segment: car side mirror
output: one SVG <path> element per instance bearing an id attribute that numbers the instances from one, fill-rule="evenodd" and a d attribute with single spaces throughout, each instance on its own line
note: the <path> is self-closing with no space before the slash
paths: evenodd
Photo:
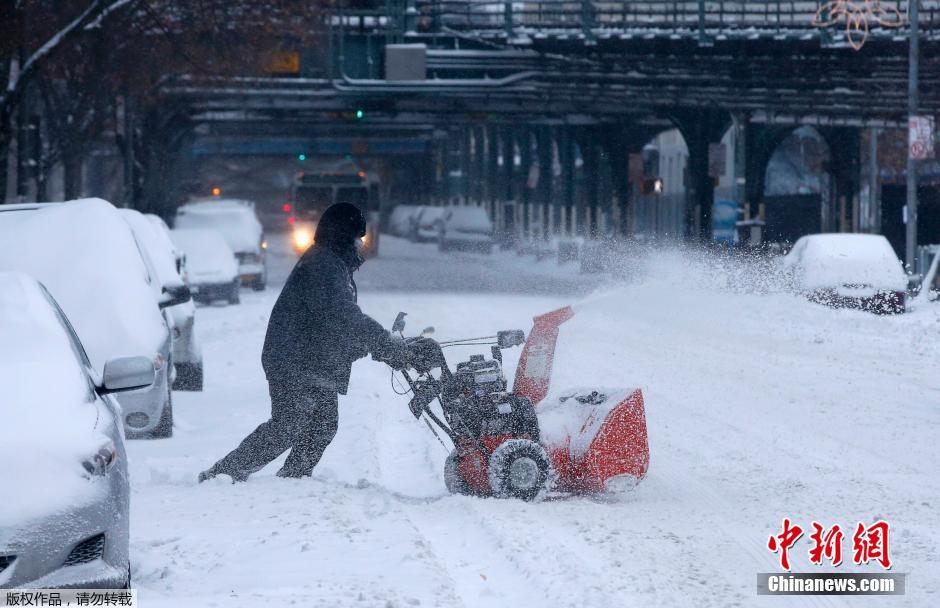
<path id="1" fill-rule="evenodd" d="M 159 303 L 160 310 L 166 308 L 185 303 L 192 299 L 192 295 L 188 286 L 183 285 L 167 288 L 163 288 L 162 292 L 165 298 L 169 295 L 168 299 L 165 299 Z"/>
<path id="2" fill-rule="evenodd" d="M 404 312 L 399 312 L 392 326 L 391 332 L 396 333 L 401 333 L 405 328 L 405 318 L 408 314 Z"/>
<path id="3" fill-rule="evenodd" d="M 497 343 L 499 348 L 509 348 L 523 344 L 525 341 L 525 335 L 523 330 L 505 330 L 497 332 Z"/>
<path id="4" fill-rule="evenodd" d="M 110 393 L 133 390 L 147 387 L 153 384 L 155 377 L 154 363 L 147 357 L 138 356 L 112 359 L 106 362 L 103 370 L 102 393 Z"/>

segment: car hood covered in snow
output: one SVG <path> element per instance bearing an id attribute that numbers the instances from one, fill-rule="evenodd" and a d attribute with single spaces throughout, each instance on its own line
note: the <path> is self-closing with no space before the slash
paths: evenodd
<path id="1" fill-rule="evenodd" d="M 483 208 L 477 207 L 457 207 L 449 209 L 445 217 L 445 222 L 447 230 L 454 230 L 463 232 L 490 233 L 492 230 L 492 224 Z"/>
<path id="2" fill-rule="evenodd" d="M 0 475 L 4 496 L 14 498 L 0 500 L 0 544 L 4 532 L 28 519 L 79 503 L 95 496 L 95 488 L 83 475 L 82 460 L 95 452 L 105 440 L 96 434 L 97 411 L 94 394 L 65 330 L 36 282 L 22 273 L 0 272 L 0 380 L 4 393 L 0 403 Z"/>
<path id="3" fill-rule="evenodd" d="M 117 357 L 140 356 L 154 357 L 166 339 L 167 331 L 152 290 L 149 277 L 130 229 L 111 204 L 100 199 L 86 199 L 24 211 L 0 212 L 0 270 L 19 270 L 31 275 L 46 287 L 67 315 L 81 340 L 95 369 L 100 373 L 106 361 Z"/>
<path id="4" fill-rule="evenodd" d="M 170 233 L 174 242 L 186 255 L 188 277 L 192 284 L 197 284 L 209 282 L 229 282 L 235 279 L 238 273 L 238 264 L 233 252 L 221 234 L 217 230 L 201 229 L 175 229 Z"/>

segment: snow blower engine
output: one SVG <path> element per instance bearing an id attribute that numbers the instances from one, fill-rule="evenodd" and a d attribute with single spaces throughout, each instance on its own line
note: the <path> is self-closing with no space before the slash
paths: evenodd
<path id="1" fill-rule="evenodd" d="M 552 468 L 549 456 L 540 443 L 539 423 L 532 403 L 527 399 L 507 391 L 507 380 L 503 372 L 502 350 L 524 344 L 525 336 L 522 330 L 500 331 L 494 336 L 439 342 L 427 337 L 430 327 L 422 336 L 404 339 L 412 354 L 413 377 L 408 370 L 402 372 L 413 394 L 408 406 L 415 417 L 424 421 L 443 445 L 438 429 L 449 437 L 454 446 L 445 463 L 445 482 L 449 492 L 532 500 L 547 486 Z M 469 360 L 458 363 L 454 371 L 449 368 L 442 349 L 447 347 L 490 345 L 492 357 L 488 360 L 482 355 L 471 355 Z M 405 313 L 400 312 L 391 331 L 403 334 Z M 443 420 L 430 408 L 435 399 L 440 402 Z"/>

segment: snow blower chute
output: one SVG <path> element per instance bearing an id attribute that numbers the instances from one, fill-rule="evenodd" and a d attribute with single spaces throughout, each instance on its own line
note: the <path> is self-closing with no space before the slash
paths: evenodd
<path id="1" fill-rule="evenodd" d="M 527 342 L 522 330 L 501 331 L 495 336 L 439 342 L 423 336 L 405 339 L 413 355 L 412 368 L 416 376 L 403 372 L 413 395 L 409 407 L 416 418 L 423 419 L 439 440 L 438 429 L 448 436 L 454 446 L 445 463 L 445 483 L 452 493 L 533 499 L 546 489 L 565 492 L 596 492 L 633 485 L 646 475 L 649 457 L 643 401 L 640 389 L 573 388 L 549 393 L 556 341 L 562 324 L 574 315 L 574 308 L 568 307 L 537 317 Z M 476 354 L 450 370 L 441 348 L 490 344 L 492 359 Z M 502 369 L 502 350 L 525 343 L 512 391 L 507 391 L 507 381 Z M 402 333 L 405 313 L 399 313 L 392 330 Z M 440 402 L 443 419 L 430 407 L 436 399 Z"/>

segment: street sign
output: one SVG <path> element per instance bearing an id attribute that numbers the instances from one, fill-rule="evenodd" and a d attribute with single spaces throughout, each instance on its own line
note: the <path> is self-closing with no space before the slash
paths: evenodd
<path id="1" fill-rule="evenodd" d="M 736 223 L 738 219 L 738 204 L 733 201 L 725 199 L 718 199 L 714 201 L 712 212 L 712 233 L 713 239 L 717 242 L 724 243 L 730 245 L 734 244 L 737 234 Z"/>
<path id="2" fill-rule="evenodd" d="M 920 160 L 929 159 L 934 157 L 934 120 L 933 116 L 911 116 L 909 119 L 908 141 L 909 147 L 909 157 L 914 160 Z"/>

